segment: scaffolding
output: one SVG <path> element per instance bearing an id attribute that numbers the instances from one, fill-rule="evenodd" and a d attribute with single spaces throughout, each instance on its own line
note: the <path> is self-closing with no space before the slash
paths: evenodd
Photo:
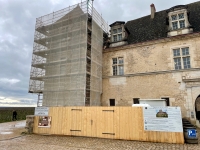
<path id="1" fill-rule="evenodd" d="M 108 25 L 93 7 L 93 2 L 89 1 L 86 1 L 38 18 L 36 20 L 35 32 L 30 76 L 29 89 L 29 93 L 35 93 L 39 95 L 38 98 L 41 106 L 41 97 L 43 97 L 42 106 L 100 106 L 100 99 L 102 92 L 102 58 L 103 36 L 107 34 L 109 30 L 109 26 Z"/>

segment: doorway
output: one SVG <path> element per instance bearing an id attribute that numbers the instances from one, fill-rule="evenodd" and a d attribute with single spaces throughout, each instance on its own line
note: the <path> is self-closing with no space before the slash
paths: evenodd
<path id="1" fill-rule="evenodd" d="M 200 95 L 199 95 L 196 100 L 195 102 L 195 106 L 196 118 L 198 120 L 200 120 Z"/>

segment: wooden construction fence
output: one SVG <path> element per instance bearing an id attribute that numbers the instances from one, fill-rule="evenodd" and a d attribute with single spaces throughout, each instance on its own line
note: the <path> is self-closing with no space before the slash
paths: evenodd
<path id="1" fill-rule="evenodd" d="M 143 141 L 157 142 L 170 143 L 179 143 L 183 144 L 184 142 L 183 132 L 169 132 L 147 131 L 144 130 L 143 117 L 143 111 L 141 107 L 49 107 L 49 116 L 51 116 L 51 127 L 38 127 L 39 116 L 34 117 L 34 122 L 33 133 L 38 134 L 49 134 L 62 135 L 81 136 L 94 137 L 114 139 L 134 140 Z"/>

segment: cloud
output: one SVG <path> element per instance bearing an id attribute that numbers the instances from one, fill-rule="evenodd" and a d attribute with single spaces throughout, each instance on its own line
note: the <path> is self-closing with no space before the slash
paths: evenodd
<path id="1" fill-rule="evenodd" d="M 20 107 L 30 106 L 35 107 L 36 105 L 36 101 L 32 99 L 26 99 L 20 98 L 16 99 L 11 97 L 12 98 L 1 99 L 0 97 L 0 107 L 7 106 L 13 106 L 17 107 L 22 106 Z"/>
<path id="2" fill-rule="evenodd" d="M 20 82 L 20 80 L 16 79 L 12 79 L 4 78 L 0 78 L 0 85 L 1 83 L 6 84 L 14 84 Z"/>
<path id="3" fill-rule="evenodd" d="M 6 97 L 0 97 L 0 100 L 2 100 L 6 99 Z"/>

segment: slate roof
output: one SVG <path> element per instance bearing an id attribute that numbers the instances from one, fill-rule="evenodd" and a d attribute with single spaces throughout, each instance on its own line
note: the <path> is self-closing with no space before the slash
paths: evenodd
<path id="1" fill-rule="evenodd" d="M 125 24 L 125 28 L 129 34 L 127 38 L 128 44 L 130 44 L 148 41 L 167 37 L 168 27 L 168 20 L 167 15 L 168 17 L 168 10 L 169 12 L 172 8 L 169 9 L 161 11 L 155 13 L 155 17 L 152 20 L 150 15 L 130 21 L 129 21 Z M 193 29 L 193 32 L 200 32 L 200 1 L 186 5 L 188 11 L 189 21 Z M 174 6 L 177 7 L 179 6 Z"/>
<path id="2" fill-rule="evenodd" d="M 117 21 L 109 25 L 111 27 L 117 24 L 125 24 L 125 22 L 123 21 Z"/>

